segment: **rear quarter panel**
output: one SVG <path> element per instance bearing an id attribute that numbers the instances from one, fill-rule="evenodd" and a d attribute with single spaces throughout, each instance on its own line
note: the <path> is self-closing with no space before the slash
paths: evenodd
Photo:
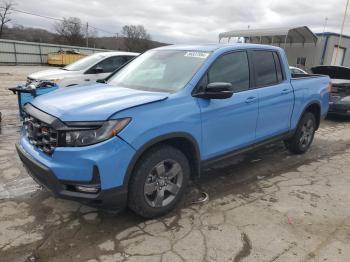
<path id="1" fill-rule="evenodd" d="M 327 114 L 329 105 L 329 94 L 328 87 L 330 83 L 330 78 L 327 76 L 309 76 L 311 77 L 295 78 L 291 79 L 291 83 L 294 89 L 295 101 L 292 114 L 291 121 L 291 128 L 294 129 L 296 128 L 300 118 L 307 107 L 312 104 L 315 103 L 319 104 L 321 109 L 321 116 L 325 116 Z"/>

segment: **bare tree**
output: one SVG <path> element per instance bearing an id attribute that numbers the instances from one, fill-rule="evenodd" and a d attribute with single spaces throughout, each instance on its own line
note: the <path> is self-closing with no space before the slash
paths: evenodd
<path id="1" fill-rule="evenodd" d="M 59 42 L 66 44 L 73 45 L 82 45 L 84 42 L 84 29 L 82 23 L 80 19 L 75 17 L 68 17 L 70 18 L 65 18 L 60 22 L 55 24 L 55 30 L 56 32 L 59 36 Z"/>
<path id="2" fill-rule="evenodd" d="M 147 32 L 143 25 L 124 25 L 122 29 L 122 34 L 124 37 L 124 44 L 128 51 L 133 51 L 142 52 L 148 49 L 149 49 L 151 37 Z"/>
<path id="3" fill-rule="evenodd" d="M 11 10 L 13 7 L 14 3 L 10 1 L 3 1 L 1 2 L 0 3 L 0 39 L 2 36 L 3 30 L 6 24 L 10 22 L 11 20 L 12 19 L 8 16 L 11 14 Z"/>

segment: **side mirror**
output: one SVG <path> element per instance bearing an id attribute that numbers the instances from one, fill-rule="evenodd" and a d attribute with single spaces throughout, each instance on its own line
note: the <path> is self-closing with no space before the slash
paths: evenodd
<path id="1" fill-rule="evenodd" d="M 97 74 L 105 72 L 104 71 L 102 67 L 97 66 L 97 67 L 94 68 L 94 73 Z"/>
<path id="2" fill-rule="evenodd" d="M 101 83 L 106 84 L 106 80 L 104 79 L 97 79 L 96 81 L 97 83 Z"/>
<path id="3" fill-rule="evenodd" d="M 208 84 L 205 90 L 204 91 L 193 95 L 195 97 L 207 99 L 226 99 L 232 97 L 233 93 L 232 89 L 232 85 L 231 83 L 221 82 L 215 82 Z"/>

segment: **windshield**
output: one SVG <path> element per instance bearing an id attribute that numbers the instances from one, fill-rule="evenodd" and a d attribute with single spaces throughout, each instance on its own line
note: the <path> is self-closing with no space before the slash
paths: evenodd
<path id="1" fill-rule="evenodd" d="M 93 65 L 105 57 L 104 55 L 100 54 L 94 54 L 80 59 L 68 65 L 63 68 L 64 70 L 73 71 L 78 71 L 86 69 Z"/>
<path id="2" fill-rule="evenodd" d="M 174 92 L 184 87 L 207 58 L 211 54 L 208 52 L 186 51 L 170 50 L 151 50 L 138 57 L 122 69 L 107 82 L 110 84 L 135 89 L 139 89 L 149 91 L 157 91 Z"/>

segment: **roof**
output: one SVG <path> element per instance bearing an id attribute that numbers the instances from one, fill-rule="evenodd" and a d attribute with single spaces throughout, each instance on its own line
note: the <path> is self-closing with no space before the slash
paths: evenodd
<path id="1" fill-rule="evenodd" d="M 156 48 L 156 50 L 175 50 L 192 51 L 202 51 L 211 52 L 217 50 L 221 45 L 216 43 L 214 44 L 210 44 L 186 45 L 169 45 Z"/>
<path id="2" fill-rule="evenodd" d="M 129 56 L 133 55 L 136 56 L 140 54 L 138 53 L 132 52 L 116 51 L 109 51 L 105 52 L 96 52 L 90 55 L 92 55 L 96 54 L 97 55 L 101 55 L 105 57 L 108 57 L 118 55 L 131 55 Z"/>
<path id="3" fill-rule="evenodd" d="M 228 40 L 233 37 L 240 37 L 249 38 L 251 43 L 286 43 L 312 43 L 317 44 L 317 36 L 306 26 L 302 26 L 300 27 L 292 27 L 294 28 L 286 27 L 279 28 L 261 29 L 235 30 L 221 33 L 219 35 L 219 42 L 223 38 L 228 38 Z"/>
<path id="4" fill-rule="evenodd" d="M 340 35 L 340 34 L 332 32 L 326 32 L 322 33 L 316 33 L 316 35 L 321 37 L 324 36 L 332 36 L 339 37 Z M 348 35 L 342 35 L 342 38 L 350 39 L 350 36 Z"/>
<path id="5" fill-rule="evenodd" d="M 238 49 L 243 47 L 246 49 L 252 48 L 259 49 L 267 49 L 265 48 L 273 49 L 277 49 L 277 47 L 271 46 L 262 45 L 258 44 L 240 43 L 222 44 L 224 43 L 217 43 L 213 44 L 193 45 L 170 45 L 156 48 L 156 50 L 174 50 L 189 51 L 193 51 L 212 52 L 221 49 Z"/>

